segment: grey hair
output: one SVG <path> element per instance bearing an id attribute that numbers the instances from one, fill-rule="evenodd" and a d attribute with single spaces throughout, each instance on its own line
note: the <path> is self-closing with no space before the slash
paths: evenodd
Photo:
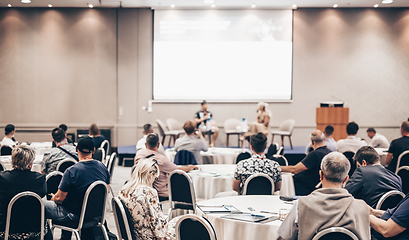
<path id="1" fill-rule="evenodd" d="M 32 164 L 35 158 L 35 151 L 33 148 L 26 146 L 18 145 L 13 148 L 12 153 L 12 165 L 13 169 L 20 170 L 31 170 Z"/>
<path id="2" fill-rule="evenodd" d="M 323 142 L 325 139 L 324 133 L 321 132 L 321 135 L 315 134 L 313 133 L 315 132 L 311 133 L 310 138 L 313 141 L 317 143 Z"/>
<path id="3" fill-rule="evenodd" d="M 337 183 L 341 183 L 344 181 L 348 174 L 351 166 L 349 161 L 342 153 L 336 152 L 331 152 L 324 157 L 321 163 L 321 170 L 325 179 L 331 182 Z"/>

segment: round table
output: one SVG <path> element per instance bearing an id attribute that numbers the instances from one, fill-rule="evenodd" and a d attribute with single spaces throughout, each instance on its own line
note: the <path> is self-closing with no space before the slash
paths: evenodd
<path id="1" fill-rule="evenodd" d="M 218 240 L 237 240 L 260 239 L 277 239 L 280 237 L 277 233 L 278 229 L 282 222 L 279 220 L 263 223 L 262 222 L 258 223 L 248 222 L 222 218 L 225 214 L 205 214 L 198 210 L 199 214 L 208 219 L 213 226 Z M 257 210 L 251 213 L 265 215 L 267 214 L 259 212 L 262 211 L 275 212 L 274 216 L 278 216 L 279 209 L 291 209 L 293 205 L 280 200 L 278 196 L 236 196 L 230 197 L 219 198 L 198 202 L 198 205 L 232 205 L 242 212 L 250 212 L 249 207 Z"/>
<path id="2" fill-rule="evenodd" d="M 35 158 L 34 163 L 33 161 L 32 171 L 41 172 L 41 163 L 43 159 L 43 155 L 36 155 Z M 0 156 L 0 161 L 2 164 L 6 169 L 7 170 L 11 170 L 13 169 L 11 163 L 11 156 Z"/>
<path id="3" fill-rule="evenodd" d="M 201 169 L 188 172 L 192 179 L 195 190 L 196 196 L 198 198 L 206 199 L 210 199 L 214 198 L 217 193 L 222 192 L 232 191 L 232 185 L 234 177 L 233 177 L 236 166 L 235 164 L 206 164 L 197 166 Z M 280 192 L 280 195 L 285 196 L 294 196 L 295 194 L 294 184 L 292 174 L 288 173 L 282 173 L 282 184 Z"/>
<path id="4" fill-rule="evenodd" d="M 203 152 L 203 151 L 200 152 L 202 156 L 203 162 L 203 164 L 235 164 L 237 156 L 242 152 L 243 152 L 243 149 L 239 148 L 209 148 L 207 152 Z M 174 162 L 174 158 L 176 154 L 176 152 L 173 148 L 171 149 L 166 149 L 165 153 L 167 158 L 172 162 Z"/>

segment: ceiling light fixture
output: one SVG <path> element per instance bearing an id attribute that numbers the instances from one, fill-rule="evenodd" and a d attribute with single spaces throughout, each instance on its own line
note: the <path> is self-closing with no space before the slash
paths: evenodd
<path id="1" fill-rule="evenodd" d="M 375 3 L 374 8 L 378 8 L 379 6 L 380 5 L 376 4 Z"/>
<path id="2" fill-rule="evenodd" d="M 333 7 L 333 8 L 337 8 L 338 6 L 338 4 L 334 4 Z"/>
<path id="3" fill-rule="evenodd" d="M 215 4 L 212 4 L 211 7 L 214 8 L 215 8 Z"/>
<path id="4" fill-rule="evenodd" d="M 292 7 L 294 9 L 298 8 L 297 7 L 297 4 L 293 4 Z"/>
<path id="5" fill-rule="evenodd" d="M 175 8 L 175 4 L 171 4 L 171 8 Z"/>
<path id="6" fill-rule="evenodd" d="M 31 3 L 31 0 L 21 0 L 22 3 Z"/>
<path id="7" fill-rule="evenodd" d="M 210 4 L 214 3 L 214 0 L 204 0 L 205 5 L 206 4 Z"/>
<path id="8" fill-rule="evenodd" d="M 51 9 L 52 5 L 53 4 L 48 4 L 48 8 L 49 6 Z"/>
<path id="9" fill-rule="evenodd" d="M 388 4 L 393 3 L 393 0 L 382 0 L 383 5 L 384 4 Z"/>
<path id="10" fill-rule="evenodd" d="M 6 5 L 9 7 L 12 7 L 12 5 L 10 4 Z"/>
<path id="11" fill-rule="evenodd" d="M 93 4 L 88 4 L 89 9 L 90 8 L 93 8 Z"/>
<path id="12" fill-rule="evenodd" d="M 257 6 L 253 3 L 251 6 L 251 8 L 255 8 Z"/>

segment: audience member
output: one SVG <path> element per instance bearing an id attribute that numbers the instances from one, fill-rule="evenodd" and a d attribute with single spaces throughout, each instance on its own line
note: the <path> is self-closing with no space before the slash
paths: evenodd
<path id="1" fill-rule="evenodd" d="M 328 149 L 332 151 L 336 151 L 336 142 L 332 137 L 332 135 L 334 131 L 334 127 L 330 125 L 327 125 L 324 131 L 325 143 Z M 311 143 L 310 142 L 307 146 L 306 151 L 307 156 L 309 152 L 313 150 Z"/>
<path id="2" fill-rule="evenodd" d="M 85 193 L 89 186 L 96 181 L 103 181 L 107 184 L 110 184 L 110 174 L 104 164 L 97 160 L 92 159 L 92 155 L 95 150 L 94 145 L 94 141 L 90 136 L 82 139 L 78 142 L 77 149 L 79 159 L 78 163 L 72 166 L 65 171 L 57 192 L 56 195 L 52 194 L 51 202 L 44 200 L 46 218 L 63 222 L 67 222 L 78 221 L 81 211 Z M 66 231 L 62 231 L 61 240 L 67 240 L 71 239 L 71 232 Z"/>
<path id="3" fill-rule="evenodd" d="M 379 155 L 373 147 L 369 146 L 363 146 L 355 153 L 354 159 L 357 163 L 358 167 L 350 178 L 345 187 L 356 199 L 363 199 L 370 207 L 375 207 L 380 198 L 386 193 L 393 190 L 402 191 L 402 183 L 401 178 L 385 168 L 380 164 Z"/>
<path id="4" fill-rule="evenodd" d="M 274 182 L 275 191 L 279 191 L 281 188 L 281 169 L 279 164 L 275 161 L 271 160 L 266 157 L 264 153 L 267 145 L 267 137 L 263 133 L 259 133 L 250 137 L 250 147 L 254 154 L 248 159 L 240 161 L 237 165 L 234 174 L 233 189 L 240 194 L 242 194 L 243 189 L 245 181 L 252 175 L 259 173 L 263 173 L 268 175 Z"/>
<path id="5" fill-rule="evenodd" d="M 203 134 L 211 130 L 213 134 L 213 139 L 212 137 L 210 146 L 213 147 L 215 146 L 215 143 L 218 136 L 219 130 L 220 129 L 216 126 L 216 122 L 214 121 L 212 113 L 208 110 L 208 105 L 206 101 L 204 100 L 201 104 L 201 110 L 196 113 L 195 118 L 196 128 L 202 130 Z M 210 117 L 211 129 L 207 129 L 207 122 Z"/>
<path id="6" fill-rule="evenodd" d="M 74 145 L 74 143 L 70 138 L 69 139 L 67 135 L 68 131 L 68 126 L 65 124 L 60 124 L 58 128 L 61 128 L 64 132 L 68 143 Z M 56 146 L 55 142 L 52 142 L 52 147 L 56 147 Z"/>
<path id="7" fill-rule="evenodd" d="M 348 173 L 350 168 L 350 164 L 348 160 L 343 154 L 336 152 L 332 152 L 325 156 L 321 164 L 320 179 L 323 187 L 314 191 L 308 196 L 300 197 L 298 201 L 294 203 L 292 209 L 278 229 L 278 233 L 283 239 L 288 240 L 296 239 L 301 240 L 309 240 L 313 238 L 316 233 L 331 227 L 342 227 L 351 231 L 360 239 L 370 240 L 369 213 L 368 208 L 364 201 L 354 199 L 352 195 L 346 190 L 342 188 L 342 184 L 348 181 Z"/>
<path id="8" fill-rule="evenodd" d="M 250 124 L 249 125 L 248 133 L 247 131 L 244 135 L 244 136 L 247 140 L 249 136 L 256 134 L 260 132 L 266 134 L 264 135 L 268 135 L 269 129 L 269 125 L 271 117 L 271 114 L 269 110 L 268 112 L 268 103 L 260 102 L 259 102 L 257 106 L 257 121 Z"/>
<path id="9" fill-rule="evenodd" d="M 363 146 L 367 146 L 366 142 L 356 137 L 359 128 L 358 124 L 354 122 L 350 122 L 347 126 L 346 129 L 348 136 L 346 139 L 342 139 L 337 142 L 337 151 L 343 153 L 349 151 L 354 152 L 354 153 L 360 148 Z"/>
<path id="10" fill-rule="evenodd" d="M 389 148 L 389 142 L 386 137 L 378 133 L 377 134 L 375 129 L 371 127 L 367 129 L 367 134 L 368 136 L 371 140 L 369 144 L 368 145 L 374 148 Z"/>
<path id="11" fill-rule="evenodd" d="M 101 135 L 100 131 L 96 124 L 95 123 L 90 126 L 89 133 L 90 137 L 93 139 L 95 148 L 98 149 L 101 145 L 105 138 L 103 135 Z"/>
<path id="12" fill-rule="evenodd" d="M 1 145 L 5 145 L 10 147 L 13 148 L 16 144 L 17 143 L 14 138 L 15 130 L 15 129 L 14 125 L 11 124 L 7 124 L 5 128 L 5 136 L 1 142 L 0 146 Z"/>
<path id="13" fill-rule="evenodd" d="M 54 128 L 52 132 L 53 143 L 55 143 L 57 147 L 56 148 L 52 148 L 44 153 L 43 160 L 41 164 L 41 170 L 43 174 L 48 174 L 53 171 L 55 171 L 59 162 L 65 159 L 73 159 L 78 161 L 78 155 L 76 151 L 75 147 L 67 142 L 66 134 L 65 134 L 63 129 L 59 128 Z"/>
<path id="14" fill-rule="evenodd" d="M 324 140 L 325 138 L 323 133 L 319 130 L 315 130 L 310 136 L 312 146 L 314 150 L 309 153 L 303 160 L 294 166 L 281 166 L 282 172 L 290 172 L 294 174 L 293 179 L 294 179 L 295 191 L 296 195 L 307 195 L 314 191 L 316 186 L 320 182 L 319 169 L 320 171 L 321 162 L 325 155 L 331 152 L 326 146 Z"/>
<path id="15" fill-rule="evenodd" d="M 158 178 L 160 174 L 159 167 L 156 160 L 152 158 L 146 159 L 143 158 L 138 161 L 132 174 L 131 180 L 126 183 L 119 193 L 119 199 L 123 200 L 126 206 L 129 210 L 133 219 L 132 223 L 134 227 L 132 228 L 135 233 L 137 239 L 175 239 L 174 228 L 170 227 L 165 216 L 164 215 L 159 204 L 158 192 L 151 186 L 157 177 Z"/>
<path id="16" fill-rule="evenodd" d="M 11 163 L 14 170 L 8 171 L 1 171 L 0 174 L 0 238 L 4 240 L 4 234 L 6 223 L 7 210 L 10 200 L 19 193 L 26 191 L 30 191 L 38 194 L 41 199 L 47 194 L 45 176 L 37 172 L 31 171 L 32 166 L 35 158 L 35 150 L 27 146 L 16 146 L 12 152 Z M 31 239 L 40 236 L 40 232 L 36 233 L 29 233 L 19 234 L 12 239 Z M 52 239 L 52 235 L 48 228 L 44 231 L 49 232 L 44 239 Z"/>
<path id="17" fill-rule="evenodd" d="M 197 164 L 203 164 L 202 155 L 201 157 L 200 151 L 207 151 L 208 149 L 208 144 L 204 138 L 202 134 L 200 129 L 197 130 L 197 135 L 195 132 L 195 126 L 194 122 L 190 121 L 188 121 L 183 125 L 183 129 L 185 130 L 186 135 L 182 137 L 177 139 L 175 143 L 175 149 L 176 151 L 185 150 L 192 152 L 195 157 Z"/>
<path id="18" fill-rule="evenodd" d="M 168 160 L 167 156 L 158 153 L 159 143 L 159 138 L 158 134 L 154 133 L 149 133 L 146 139 L 146 149 L 142 149 L 137 152 L 135 159 L 135 164 L 139 163 L 138 162 L 140 158 L 154 158 L 157 162 L 159 167 L 160 173 L 158 178 L 154 181 L 153 186 L 157 191 L 159 196 L 159 200 L 162 201 L 168 200 L 168 185 L 167 178 L 169 173 L 177 169 L 184 170 L 182 171 L 188 172 L 196 168 L 196 167 L 192 165 L 184 166 L 178 166 Z"/>
<path id="19" fill-rule="evenodd" d="M 148 123 L 143 126 L 143 132 L 144 136 L 137 142 L 136 149 L 137 151 L 141 149 L 146 149 L 146 139 L 147 135 L 154 132 L 153 129 L 152 125 Z M 161 143 L 158 150 L 159 154 L 160 153 L 164 155 L 165 155 L 165 152 L 163 147 Z"/>
<path id="20" fill-rule="evenodd" d="M 386 160 L 386 164 L 388 164 L 387 169 L 392 170 L 390 171 L 395 172 L 397 167 L 397 161 L 399 157 L 400 154 L 407 150 L 409 150 L 409 121 L 406 121 L 401 124 L 401 138 L 396 139 L 391 142 Z"/>

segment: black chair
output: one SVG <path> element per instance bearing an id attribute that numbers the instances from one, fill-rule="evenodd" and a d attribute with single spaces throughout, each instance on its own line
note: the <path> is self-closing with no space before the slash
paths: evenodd
<path id="1" fill-rule="evenodd" d="M 238 163 L 242 160 L 248 159 L 251 158 L 251 154 L 247 152 L 243 152 L 239 154 L 236 159 L 236 164 Z"/>
<path id="2" fill-rule="evenodd" d="M 272 159 L 270 158 L 274 156 L 273 155 L 277 154 L 278 149 L 279 151 L 280 145 L 279 147 L 278 143 L 272 143 L 268 148 L 266 155 L 267 158 Z"/>
<path id="3" fill-rule="evenodd" d="M 105 150 L 103 148 L 99 148 L 97 149 L 96 149 L 93 155 L 93 159 L 98 160 L 102 162 L 103 162 L 103 161 L 105 158 Z"/>
<path id="4" fill-rule="evenodd" d="M 12 148 L 10 146 L 4 145 L 2 146 L 1 146 L 0 150 L 0 154 L 1 156 L 12 155 Z"/>
<path id="5" fill-rule="evenodd" d="M 409 166 L 409 150 L 402 152 L 399 156 L 397 162 L 396 170 L 395 172 L 397 175 L 397 171 L 399 167 L 404 166 Z"/>
<path id="6" fill-rule="evenodd" d="M 114 214 L 115 222 L 118 234 L 119 239 L 122 240 L 122 239 L 127 240 L 136 240 L 135 232 L 133 230 L 134 226 L 132 225 L 133 219 L 128 209 L 124 203 L 123 201 L 116 197 L 112 198 L 112 206 Z"/>
<path id="7" fill-rule="evenodd" d="M 104 140 L 101 144 L 100 148 L 104 149 L 105 156 L 104 159 L 108 157 L 109 156 L 110 148 L 108 140 Z"/>
<path id="8" fill-rule="evenodd" d="M 178 221 L 175 228 L 176 240 L 217 240 L 216 235 L 214 230 L 212 226 L 208 220 L 199 216 L 191 214 L 188 214 L 181 217 Z"/>
<path id="9" fill-rule="evenodd" d="M 275 155 L 270 158 L 268 158 L 275 161 L 281 166 L 288 166 L 288 162 L 286 158 L 284 156 L 280 155 Z"/>
<path id="10" fill-rule="evenodd" d="M 189 165 L 189 164 L 193 165 L 197 165 L 197 162 L 192 152 L 185 150 L 181 150 L 177 152 L 174 159 L 174 163 L 177 165 Z"/>
<path id="11" fill-rule="evenodd" d="M 103 232 L 105 240 L 108 240 L 107 232 L 103 224 L 105 219 L 105 205 L 106 201 L 107 193 L 108 192 L 106 183 L 102 181 L 96 181 L 89 186 L 84 196 L 84 199 L 80 216 L 78 221 L 66 222 L 68 221 L 61 222 L 57 221 L 53 221 L 53 228 L 58 228 L 69 231 L 73 232 L 77 240 L 81 240 L 80 235 L 82 230 L 87 228 L 100 227 Z"/>
<path id="12" fill-rule="evenodd" d="M 359 240 L 357 236 L 352 232 L 349 230 L 342 227 L 333 227 L 326 229 L 319 232 L 314 236 L 312 240 Z"/>
<path id="13" fill-rule="evenodd" d="M 56 171 L 58 171 L 62 173 L 64 173 L 66 169 L 67 169 L 77 163 L 78 162 L 72 159 L 65 159 L 61 161 L 57 164 Z"/>
<path id="14" fill-rule="evenodd" d="M 402 166 L 397 169 L 397 175 L 401 177 L 402 181 L 402 191 L 404 194 L 408 194 L 409 192 L 409 166 Z"/>
<path id="15" fill-rule="evenodd" d="M 244 184 L 243 191 L 243 195 L 273 195 L 274 193 L 275 187 L 274 182 L 267 174 L 261 173 L 257 173 L 247 178 Z"/>
<path id="16" fill-rule="evenodd" d="M 14 196 L 11 200 L 8 205 L 7 212 L 5 234 L 5 240 L 9 239 L 10 235 L 14 234 L 29 233 L 36 233 L 40 238 L 42 240 L 44 239 L 44 228 L 45 224 L 44 207 L 43 203 L 40 197 L 36 193 L 27 191 L 26 192 L 22 192 Z"/>
<path id="17" fill-rule="evenodd" d="M 192 180 L 188 174 L 183 171 L 179 170 L 175 170 L 169 174 L 168 181 L 168 187 L 170 206 L 169 212 L 169 216 L 171 216 L 172 211 L 176 209 L 191 210 L 195 215 L 196 211 L 196 201 L 195 192 Z"/>
<path id="18" fill-rule="evenodd" d="M 115 165 L 117 158 L 116 153 L 112 153 L 107 163 L 107 168 L 110 174 L 110 179 L 112 182 L 112 178 L 114 170 Z M 109 185 L 110 189 L 110 193 L 111 193 L 113 197 L 115 197 L 114 193 L 112 189 L 111 185 Z"/>
<path id="19" fill-rule="evenodd" d="M 354 172 L 356 168 L 357 167 L 356 162 L 354 159 L 354 157 L 355 153 L 351 151 L 347 151 L 342 154 L 349 160 L 351 167 L 349 172 L 348 174 L 350 178 Z"/>
<path id="20" fill-rule="evenodd" d="M 47 200 L 51 200 L 51 193 L 55 194 L 58 190 L 58 187 L 62 179 L 63 175 L 64 174 L 58 171 L 55 171 L 50 173 L 46 176 L 47 194 Z"/>
<path id="21" fill-rule="evenodd" d="M 401 192 L 396 190 L 392 190 L 384 194 L 379 200 L 376 206 L 376 209 L 379 210 L 385 210 L 393 208 L 398 205 L 398 204 L 405 196 L 406 195 Z"/>
<path id="22" fill-rule="evenodd" d="M 4 165 L 0 162 L 0 171 L 5 171 L 6 169 Z"/>

